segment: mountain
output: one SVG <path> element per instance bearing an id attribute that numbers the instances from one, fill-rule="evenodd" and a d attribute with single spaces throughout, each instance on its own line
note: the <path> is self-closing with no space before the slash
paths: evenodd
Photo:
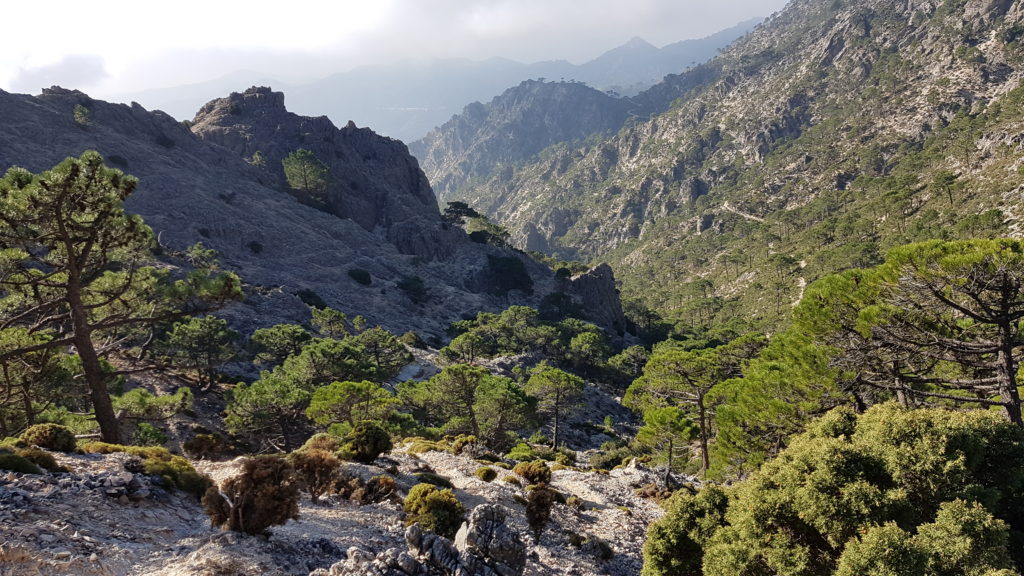
<path id="1" fill-rule="evenodd" d="M 532 159 L 513 165 L 503 164 L 474 180 L 458 198 L 482 209 L 509 229 L 518 245 L 567 257 L 608 260 L 623 280 L 623 291 L 695 324 L 739 319 L 770 327 L 814 278 L 840 269 L 875 264 L 889 247 L 920 239 L 1020 234 L 1024 177 L 1020 159 L 1024 111 L 1024 7 L 1010 0 L 923 0 L 900 4 L 882 1 L 796 0 L 712 61 L 673 76 L 633 99 L 639 110 L 654 116 L 627 120 L 612 137 L 554 144 Z M 454 156 L 446 163 L 468 174 L 478 171 L 471 156 L 465 166 Z M 460 150 L 475 150 L 476 142 L 459 142 Z M 429 176 L 444 182 L 445 174 L 429 171 Z"/>
<path id="2" fill-rule="evenodd" d="M 304 322 L 309 314 L 304 302 L 331 306 L 396 331 L 417 330 L 424 336 L 442 338 L 448 323 L 481 310 L 500 310 L 515 303 L 535 305 L 554 289 L 553 271 L 517 252 L 471 241 L 463 231 L 443 223 L 430 185 L 402 143 L 350 125 L 338 130 L 326 117 L 302 117 L 285 110 L 283 94 L 259 87 L 212 101 L 201 109 L 192 128 L 164 113 L 91 99 L 86 94 L 54 87 L 35 97 L 0 92 L 0 170 L 16 164 L 37 173 L 87 149 L 99 150 L 110 164 L 140 178 L 139 187 L 125 205 L 130 212 L 140 214 L 154 231 L 166 255 L 200 242 L 218 251 L 223 267 L 237 272 L 247 284 L 246 300 L 224 312 L 243 331 L 282 322 Z M 299 202 L 286 185 L 280 160 L 299 146 L 311 150 L 329 171 L 328 199 L 319 209 Z M 617 308 L 612 277 L 600 271 L 575 281 L 567 292 L 590 305 Z M 511 289 L 501 279 L 513 261 L 533 290 Z M 418 278 L 426 292 L 413 295 L 401 287 Z M 359 282 L 350 271 L 368 272 L 369 282 Z"/>
<path id="3" fill-rule="evenodd" d="M 501 166 L 509 166 L 529 160 L 542 150 L 556 143 L 579 140 L 598 133 L 616 131 L 629 115 L 634 105 L 628 100 L 613 97 L 580 83 L 529 80 L 504 92 L 486 105 L 476 102 L 467 106 L 463 112 L 410 145 L 410 151 L 419 159 L 424 170 L 430 175 L 438 200 L 444 202 L 463 197 L 474 180 L 486 176 Z M 489 211 L 492 205 L 477 207 Z"/>
<path id="4" fill-rule="evenodd" d="M 563 60 L 526 64 L 501 58 L 476 61 L 457 59 L 424 61 L 410 60 L 388 65 L 364 66 L 308 83 L 287 85 L 290 107 L 299 114 L 326 115 L 340 126 L 352 120 L 359 126 L 370 126 L 378 133 L 408 142 L 419 138 L 460 111 L 467 102 L 486 101 L 527 79 L 547 78 L 582 81 L 600 90 L 614 90 L 624 94 L 634 94 L 658 81 L 667 74 L 680 72 L 693 64 L 705 61 L 731 42 L 749 31 L 757 21 L 753 19 L 704 38 L 674 43 L 659 49 L 637 38 L 584 64 L 575 65 Z M 280 81 L 267 79 L 265 74 L 245 70 L 208 82 L 122 95 L 117 98 L 122 101 L 137 101 L 150 108 L 160 109 L 179 119 L 189 119 L 200 105 L 214 97 L 250 85 L 284 85 Z"/>
<path id="5" fill-rule="evenodd" d="M 747 34 L 761 22 L 761 17 L 741 22 L 734 26 L 703 38 L 686 40 L 666 45 L 659 49 L 641 38 L 635 37 L 623 45 L 613 49 L 590 61 L 579 66 L 571 78 L 605 90 L 613 90 L 623 95 L 635 95 L 660 81 L 666 75 L 680 72 L 688 68 L 710 60 L 731 43 Z"/>

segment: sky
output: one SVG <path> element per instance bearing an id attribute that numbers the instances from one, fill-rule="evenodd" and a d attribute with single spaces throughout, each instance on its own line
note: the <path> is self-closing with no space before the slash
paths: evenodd
<path id="1" fill-rule="evenodd" d="M 5 3 L 5 26 L 0 36 L 0 90 L 35 94 L 52 85 L 76 88 L 100 98 L 150 89 L 203 82 L 245 69 L 290 82 L 307 82 L 360 66 L 414 59 L 504 57 L 523 62 L 562 59 L 581 64 L 637 35 L 657 46 L 707 35 L 754 16 L 768 16 L 784 7 L 785 0 L 468 0 L 246 0 L 179 0 L 169 3 L 111 0 L 77 1 L 39 0 Z"/>

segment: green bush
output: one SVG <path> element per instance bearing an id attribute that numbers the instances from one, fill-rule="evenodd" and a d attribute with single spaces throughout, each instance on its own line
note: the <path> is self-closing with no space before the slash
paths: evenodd
<path id="1" fill-rule="evenodd" d="M 419 482 L 433 485 L 442 488 L 452 489 L 453 486 L 449 479 L 433 472 L 420 472 L 415 474 L 415 476 Z"/>
<path id="2" fill-rule="evenodd" d="M 554 461 L 563 466 L 573 466 L 576 462 L 576 453 L 570 449 L 564 448 L 559 448 L 554 455 Z"/>
<path id="3" fill-rule="evenodd" d="M 476 436 L 470 435 L 464 435 L 460 434 L 454 438 L 451 442 L 449 451 L 453 454 L 461 454 L 464 449 L 480 443 Z"/>
<path id="4" fill-rule="evenodd" d="M 496 479 L 498 474 L 496 470 L 490 467 L 485 466 L 477 469 L 475 473 L 476 477 L 486 482 L 491 482 Z"/>
<path id="5" fill-rule="evenodd" d="M 541 535 L 543 530 L 550 518 L 552 508 L 557 499 L 556 492 L 550 488 L 546 484 L 542 484 L 535 487 L 529 493 L 527 497 L 526 514 L 528 523 L 530 528 L 533 533 L 535 543 L 539 544 Z"/>
<path id="6" fill-rule="evenodd" d="M 360 423 L 345 437 L 343 446 L 339 450 L 338 455 L 341 459 L 352 460 L 369 465 L 381 454 L 390 450 L 393 446 L 388 432 L 374 423 Z"/>
<path id="7" fill-rule="evenodd" d="M 67 471 L 59 465 L 51 454 L 45 451 L 35 447 L 28 447 L 15 450 L 15 455 L 26 459 L 43 469 L 53 472 Z"/>
<path id="8" fill-rule="evenodd" d="M 667 515 L 650 526 L 644 546 L 644 563 L 642 576 L 702 576 L 702 564 L 704 548 L 718 529 L 725 524 L 725 516 L 729 496 L 720 488 L 711 484 L 696 495 L 680 490 L 666 503 Z"/>
<path id="9" fill-rule="evenodd" d="M 99 442 L 87 442 L 80 446 L 82 452 L 89 453 L 108 454 L 120 452 L 127 453 L 141 458 L 143 462 L 143 472 L 148 475 L 159 476 L 171 487 L 194 494 L 198 497 L 203 495 L 212 484 L 211 480 L 208 476 L 198 473 L 187 459 L 170 453 L 166 448 L 154 446 L 128 446 Z"/>
<path id="10" fill-rule="evenodd" d="M 404 502 L 404 510 L 406 514 L 406 526 L 417 523 L 424 529 L 447 538 L 452 539 L 464 520 L 465 509 L 450 489 L 442 490 L 431 484 L 417 484 L 411 489 Z"/>
<path id="11" fill-rule="evenodd" d="M 332 453 L 321 449 L 308 449 L 294 452 L 288 455 L 288 460 L 295 470 L 296 476 L 302 486 L 310 494 L 310 498 L 313 503 L 317 503 L 321 495 L 329 492 L 338 482 L 341 463 Z"/>
<path id="12" fill-rule="evenodd" d="M 530 462 L 522 462 L 514 467 L 513 472 L 524 478 L 530 484 L 545 484 L 550 482 L 551 478 L 551 470 L 543 460 L 535 460 Z"/>
<path id="13" fill-rule="evenodd" d="M 411 455 L 419 454 L 431 451 L 436 451 L 440 452 L 445 451 L 445 447 L 441 443 L 420 439 L 415 440 L 407 447 L 406 452 Z"/>
<path id="14" fill-rule="evenodd" d="M 23 474 L 41 474 L 42 472 L 40 468 L 26 458 L 12 453 L 0 452 L 0 470 L 8 470 Z"/>
<path id="15" fill-rule="evenodd" d="M 371 274 L 367 270 L 358 268 L 353 268 L 348 270 L 348 275 L 359 284 L 367 286 L 371 284 L 372 280 Z"/>
<path id="16" fill-rule="evenodd" d="M 427 349 L 428 345 L 419 334 L 414 331 L 410 330 L 399 336 L 399 341 L 400 341 L 407 346 L 417 349 Z"/>
<path id="17" fill-rule="evenodd" d="M 260 456 L 245 460 L 240 474 L 228 479 L 219 490 L 212 485 L 203 496 L 204 509 L 211 519 L 212 524 L 221 528 L 251 534 L 263 534 L 270 526 L 283 524 L 298 517 L 298 507 L 299 493 L 292 466 L 283 458 L 278 456 Z"/>
<path id="18" fill-rule="evenodd" d="M 198 459 L 211 459 L 221 454 L 224 449 L 224 443 L 222 438 L 215 434 L 199 433 L 183 443 L 183 448 L 186 453 L 192 457 Z"/>
<path id="19" fill-rule="evenodd" d="M 682 575 L 722 576 L 749 573 L 780 573 L 831 576 L 840 568 L 843 574 L 920 574 L 922 556 L 925 575 L 982 574 L 1021 568 L 1024 550 L 1020 545 L 1024 523 L 1024 431 L 992 411 L 906 410 L 892 404 L 874 406 L 859 417 L 842 408 L 811 424 L 805 433 L 792 437 L 788 447 L 749 478 L 730 487 L 728 497 L 708 487 L 697 496 L 675 495 L 669 502 L 667 515 L 648 529 L 643 576 Z"/>
<path id="20" fill-rule="evenodd" d="M 26 429 L 20 436 L 21 439 L 30 444 L 49 450 L 53 450 L 63 452 L 73 452 L 76 448 L 76 440 L 74 434 L 67 428 L 57 424 L 48 423 L 34 425 Z"/>
<path id="21" fill-rule="evenodd" d="M 428 293 L 424 281 L 418 276 L 405 277 L 396 283 L 397 287 L 405 292 L 406 294 L 413 303 L 419 304 L 427 301 L 428 297 Z"/>
<path id="22" fill-rule="evenodd" d="M 140 422 L 136 427 L 133 437 L 135 444 L 146 446 L 157 446 L 162 445 L 168 441 L 168 435 L 161 429 L 151 424 L 144 422 Z"/>
<path id="23" fill-rule="evenodd" d="M 517 444 L 506 454 L 506 458 L 520 462 L 536 460 L 537 456 L 532 447 L 526 443 L 522 442 Z"/>
<path id="24" fill-rule="evenodd" d="M 342 438 L 332 434 L 326 433 L 317 433 L 310 437 L 297 451 L 317 450 L 321 450 L 333 453 L 341 449 L 344 442 Z"/>

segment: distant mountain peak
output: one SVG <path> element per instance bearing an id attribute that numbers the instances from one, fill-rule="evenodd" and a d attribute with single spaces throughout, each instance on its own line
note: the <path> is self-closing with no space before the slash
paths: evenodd
<path id="1" fill-rule="evenodd" d="M 647 49 L 657 49 L 657 47 L 648 42 L 644 39 L 638 36 L 634 36 L 627 42 L 619 48 L 634 50 L 639 49 L 649 50 Z"/>

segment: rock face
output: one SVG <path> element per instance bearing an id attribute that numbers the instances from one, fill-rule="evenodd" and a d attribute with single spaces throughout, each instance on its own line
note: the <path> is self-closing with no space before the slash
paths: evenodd
<path id="1" fill-rule="evenodd" d="M 603 263 L 598 266 L 584 273 L 572 278 L 568 292 L 579 301 L 588 312 L 588 317 L 598 324 L 609 327 L 621 337 L 626 331 L 626 321 L 616 287 L 614 273 L 609 265 Z"/>
<path id="2" fill-rule="evenodd" d="M 609 261 L 623 281 L 623 289 L 655 306 L 685 314 L 694 326 L 707 322 L 709 308 L 734 317 L 755 317 L 767 327 L 798 299 L 803 283 L 837 270 L 874 264 L 893 245 L 932 238 L 1020 233 L 1022 226 L 1020 169 L 1022 80 L 1024 71 L 1024 4 L 1004 0 L 922 1 L 917 2 L 796 0 L 710 62 L 675 76 L 633 99 L 642 115 L 608 138 L 552 145 L 531 162 L 497 167 L 474 179 L 469 202 L 508 229 L 516 245 L 586 260 Z M 788 260 L 802 263 L 798 271 L 779 264 Z M 473 150 L 477 141 L 459 142 L 462 150 Z M 476 168 L 468 164 L 457 170 L 471 175 Z"/>
<path id="3" fill-rule="evenodd" d="M 502 507 L 490 504 L 485 504 L 475 507 L 455 537 L 454 543 L 443 537 L 430 533 L 424 534 L 418 524 L 410 525 L 405 534 L 408 550 L 389 549 L 374 556 L 356 547 L 349 549 L 347 561 L 336 563 L 328 570 L 315 571 L 311 576 L 425 576 L 433 574 L 448 576 L 523 576 L 526 564 L 526 547 L 520 535 L 506 525 L 507 511 Z"/>
<path id="4" fill-rule="evenodd" d="M 99 150 L 109 164 L 141 179 L 138 189 L 126 202 L 126 210 L 142 215 L 168 254 L 199 242 L 218 251 L 222 267 L 236 271 L 248 285 L 246 300 L 222 312 L 243 333 L 275 323 L 308 321 L 309 311 L 303 301 L 329 305 L 395 331 L 417 330 L 425 337 L 442 337 L 449 322 L 481 310 L 499 311 L 512 304 L 535 305 L 554 288 L 551 270 L 516 252 L 471 242 L 463 231 L 442 224 L 429 184 L 402 143 L 350 126 L 338 130 L 325 118 L 304 118 L 286 112 L 283 95 L 261 87 L 211 102 L 198 115 L 194 130 L 161 112 L 97 101 L 78 91 L 52 88 L 37 96 L 0 93 L 0 172 L 16 164 L 38 173 L 88 149 Z M 286 188 L 280 159 L 300 146 L 311 150 L 331 170 L 330 198 L 326 212 L 300 203 Z M 495 258 L 520 258 L 533 281 L 532 295 L 515 290 L 499 294 L 474 292 L 477 279 Z M 427 295 L 415 301 L 397 284 L 415 276 L 421 279 Z M 370 273 L 370 284 L 358 283 L 348 272 L 359 269 Z M 86 121 L 75 121 L 75 106 L 89 110 Z M 265 159 L 261 166 L 247 162 L 257 152 Z"/>
<path id="5" fill-rule="evenodd" d="M 246 91 L 211 101 L 202 107 L 195 117 L 191 131 L 201 139 L 221 145 L 242 158 L 262 157 L 261 173 L 278 189 L 289 190 L 282 168 L 282 159 L 300 148 L 309 150 L 328 167 L 328 185 L 323 210 L 340 218 L 351 219 L 369 233 L 380 227 L 386 237 L 400 252 L 430 259 L 449 256 L 454 247 L 450 235 L 443 234 L 436 201 L 426 178 L 402 142 L 378 136 L 367 128 L 359 129 L 351 122 L 339 131 L 326 116 L 312 118 L 299 116 L 286 111 L 283 94 L 266 87 L 253 87 Z"/>
<path id="6" fill-rule="evenodd" d="M 497 166 L 511 166 L 530 159 L 552 144 L 583 139 L 589 136 L 618 129 L 635 106 L 629 100 L 613 97 L 580 83 L 527 80 L 496 97 L 486 105 L 477 102 L 467 105 L 463 112 L 410 145 L 410 149 L 420 160 L 433 185 L 440 202 L 472 199 L 471 181 L 489 175 Z M 477 206 L 478 210 L 489 210 L 491 206 Z"/>

